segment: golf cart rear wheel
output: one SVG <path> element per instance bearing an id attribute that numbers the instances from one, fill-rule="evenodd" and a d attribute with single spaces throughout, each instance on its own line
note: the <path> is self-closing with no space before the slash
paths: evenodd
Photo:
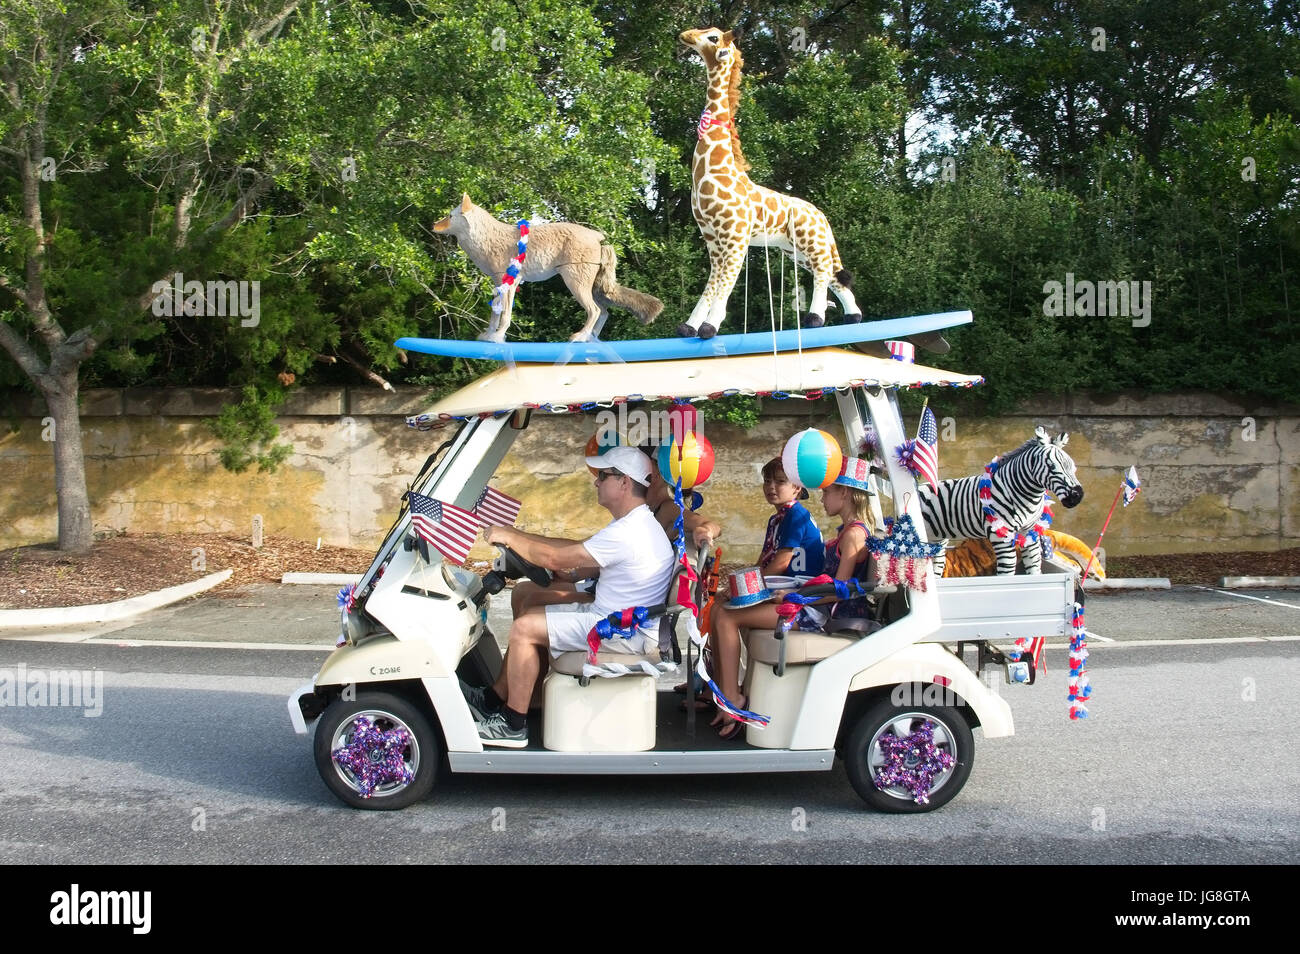
<path id="1" fill-rule="evenodd" d="M 847 775 L 855 790 L 872 808 L 889 813 L 919 813 L 935 810 L 954 798 L 964 785 L 973 767 L 974 743 L 972 731 L 963 715 L 956 708 L 933 706 L 898 706 L 887 696 L 873 705 L 862 715 L 851 733 L 844 751 Z M 878 785 L 877 776 L 892 764 L 914 782 L 914 788 L 903 782 L 887 779 Z M 896 740 L 914 740 L 914 746 L 906 757 L 888 756 L 887 748 L 897 748 Z M 935 771 L 928 787 L 924 786 L 922 771 L 927 765 Z M 925 739 L 927 732 L 932 738 L 933 752 L 929 752 Z"/>
<path id="2" fill-rule="evenodd" d="M 427 796 L 433 786 L 441 756 L 438 737 L 425 714 L 402 697 L 382 691 L 357 691 L 353 700 L 336 699 L 323 711 L 316 729 L 314 748 L 316 766 L 327 787 L 350 807 L 374 810 L 397 810 Z M 354 769 L 361 758 L 378 772 L 368 780 L 367 772 Z"/>

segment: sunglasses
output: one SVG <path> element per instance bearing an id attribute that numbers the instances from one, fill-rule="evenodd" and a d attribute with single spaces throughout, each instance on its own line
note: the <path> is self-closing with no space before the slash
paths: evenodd
<path id="1" fill-rule="evenodd" d="M 602 470 L 597 472 L 596 478 L 596 482 L 599 483 L 605 479 L 611 477 L 616 477 L 627 476 L 616 470 Z"/>

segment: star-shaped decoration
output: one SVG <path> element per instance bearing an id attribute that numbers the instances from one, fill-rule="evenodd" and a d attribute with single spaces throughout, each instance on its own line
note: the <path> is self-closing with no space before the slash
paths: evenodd
<path id="1" fill-rule="evenodd" d="M 369 798 L 378 786 L 394 782 L 409 784 L 414 778 L 414 774 L 405 763 L 404 751 L 412 744 L 412 738 L 406 728 L 396 728 L 385 731 L 378 728 L 373 720 L 366 716 L 359 716 L 353 722 L 352 742 L 332 751 L 331 756 L 338 765 L 352 774 L 363 798 Z"/>
<path id="2" fill-rule="evenodd" d="M 950 769 L 957 761 L 950 752 L 938 749 L 933 742 L 934 724 L 926 720 L 911 733 L 901 738 L 891 732 L 878 739 L 877 743 L 887 762 L 875 771 L 875 784 L 882 790 L 900 785 L 909 792 L 917 804 L 928 804 L 935 777 Z"/>

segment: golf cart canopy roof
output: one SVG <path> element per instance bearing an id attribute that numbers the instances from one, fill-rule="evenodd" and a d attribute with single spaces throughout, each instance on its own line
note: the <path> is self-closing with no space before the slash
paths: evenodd
<path id="1" fill-rule="evenodd" d="M 864 387 L 909 388 L 931 385 L 970 387 L 983 382 L 983 377 L 966 375 L 903 361 L 879 358 L 839 348 L 667 361 L 586 364 L 520 364 L 503 366 L 440 400 L 430 411 L 407 420 L 411 426 L 423 429 L 454 420 L 497 415 L 523 408 L 565 413 L 634 401 L 679 399 L 697 401 L 737 394 L 808 399 L 843 390 Z"/>

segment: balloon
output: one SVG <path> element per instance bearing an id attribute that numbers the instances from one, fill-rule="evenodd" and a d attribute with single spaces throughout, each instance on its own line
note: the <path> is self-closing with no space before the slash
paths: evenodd
<path id="1" fill-rule="evenodd" d="M 592 457 L 602 455 L 620 443 L 616 435 L 615 443 L 607 444 L 600 443 L 598 439 L 603 431 L 598 431 L 588 440 L 583 457 Z M 588 469 L 594 478 L 597 474 L 599 470 L 588 465 Z"/>
<path id="2" fill-rule="evenodd" d="M 674 440 L 670 443 L 661 445 L 657 457 L 660 474 L 669 485 L 674 485 L 680 475 L 683 490 L 702 484 L 711 475 L 714 465 L 714 451 L 708 439 L 693 432 L 687 432 L 681 444 Z"/>
<path id="3" fill-rule="evenodd" d="M 843 454 L 835 438 L 826 432 L 811 427 L 794 435 L 786 442 L 782 455 L 782 466 L 789 481 L 809 489 L 821 489 L 833 483 L 840 473 L 843 463 Z"/>

